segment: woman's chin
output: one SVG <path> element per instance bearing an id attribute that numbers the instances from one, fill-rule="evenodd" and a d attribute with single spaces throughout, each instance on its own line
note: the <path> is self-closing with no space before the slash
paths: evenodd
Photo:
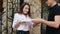
<path id="1" fill-rule="evenodd" d="M 23 14 L 26 15 L 27 15 L 27 13 Z"/>

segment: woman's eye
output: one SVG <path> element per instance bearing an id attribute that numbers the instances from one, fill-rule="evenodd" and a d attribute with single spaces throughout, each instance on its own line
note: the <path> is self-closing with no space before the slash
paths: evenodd
<path id="1" fill-rule="evenodd" d="M 29 8 L 24 8 L 27 9 Z"/>

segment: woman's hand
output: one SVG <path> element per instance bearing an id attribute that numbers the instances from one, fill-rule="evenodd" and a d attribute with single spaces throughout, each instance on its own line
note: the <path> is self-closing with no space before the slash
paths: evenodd
<path id="1" fill-rule="evenodd" d="M 32 19 L 32 20 L 34 24 L 33 27 L 34 25 L 34 27 L 40 23 L 40 19 Z"/>
<path id="2" fill-rule="evenodd" d="M 19 24 L 25 24 L 27 22 L 23 21 L 20 21 Z"/>

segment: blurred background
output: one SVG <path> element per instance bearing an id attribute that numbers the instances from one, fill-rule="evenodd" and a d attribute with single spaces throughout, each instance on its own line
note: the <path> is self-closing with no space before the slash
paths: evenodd
<path id="1" fill-rule="evenodd" d="M 14 14 L 15 13 L 19 10 L 22 3 L 24 2 L 28 2 L 30 4 L 31 12 L 31 17 L 34 18 L 38 18 L 36 17 L 42 18 L 46 20 L 47 20 L 49 12 L 48 8 L 45 3 L 45 0 L 0 0 L 0 34 L 16 34 L 16 31 L 13 31 L 12 25 Z M 30 34 L 45 34 L 46 30 L 46 25 L 44 24 L 38 24 L 38 25 L 30 30 Z M 59 5 L 60 5 L 60 0 L 56 0 Z"/>

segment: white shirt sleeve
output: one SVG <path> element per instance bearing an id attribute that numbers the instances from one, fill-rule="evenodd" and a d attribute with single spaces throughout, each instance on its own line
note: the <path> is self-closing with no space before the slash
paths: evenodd
<path id="1" fill-rule="evenodd" d="M 30 24 L 31 28 L 33 28 L 34 23 L 31 21 Z"/>
<path id="2" fill-rule="evenodd" d="M 15 14 L 14 17 L 12 26 L 14 29 L 14 27 L 18 20 L 18 14 Z"/>

